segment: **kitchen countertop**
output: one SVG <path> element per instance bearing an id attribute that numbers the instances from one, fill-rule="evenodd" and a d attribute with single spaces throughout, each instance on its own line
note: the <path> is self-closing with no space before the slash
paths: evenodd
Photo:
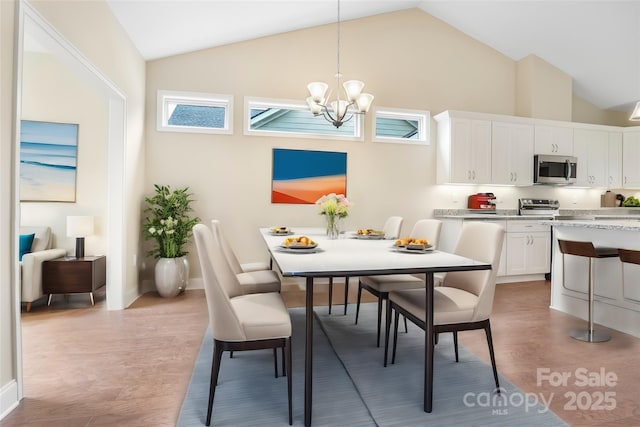
<path id="1" fill-rule="evenodd" d="M 570 220 L 546 220 L 541 222 L 544 224 L 556 227 L 570 227 L 609 230 L 636 231 L 640 231 L 640 218 L 636 219 L 628 219 L 606 220 L 576 220 L 578 221 Z"/>
<path id="2" fill-rule="evenodd" d="M 517 209 L 497 209 L 494 211 L 482 211 L 466 209 L 434 209 L 433 215 L 435 218 L 456 219 L 463 219 L 510 220 L 549 220 L 553 218 L 553 215 L 518 215 Z M 614 220 L 635 219 L 640 220 L 640 208 L 598 208 L 594 209 L 560 209 L 557 215 L 564 216 L 584 216 L 591 220 Z"/>

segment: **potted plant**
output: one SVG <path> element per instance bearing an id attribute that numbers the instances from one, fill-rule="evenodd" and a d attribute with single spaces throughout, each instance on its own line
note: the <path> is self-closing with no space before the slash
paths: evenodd
<path id="1" fill-rule="evenodd" d="M 172 297 L 177 295 L 187 287 L 189 273 L 189 268 L 184 247 L 192 235 L 192 227 L 201 220 L 191 215 L 192 194 L 187 187 L 175 190 L 171 190 L 170 186 L 154 185 L 155 191 L 154 197 L 145 197 L 145 201 L 149 206 L 144 210 L 147 215 L 144 226 L 145 240 L 155 240 L 157 246 L 148 252 L 148 255 L 158 259 L 155 268 L 155 282 L 158 293 L 164 297 Z"/>

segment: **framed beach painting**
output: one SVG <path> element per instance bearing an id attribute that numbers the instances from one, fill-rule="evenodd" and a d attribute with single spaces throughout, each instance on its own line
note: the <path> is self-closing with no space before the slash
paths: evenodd
<path id="1" fill-rule="evenodd" d="M 333 193 L 346 195 L 347 153 L 305 150 L 279 149 L 273 149 L 272 191 L 271 196 L 272 203 L 296 204 L 313 204 L 323 195 Z"/>
<path id="2" fill-rule="evenodd" d="M 76 202 L 76 179 L 78 144 L 78 124 L 59 123 L 22 120 L 20 132 L 20 200 L 24 202 Z"/>

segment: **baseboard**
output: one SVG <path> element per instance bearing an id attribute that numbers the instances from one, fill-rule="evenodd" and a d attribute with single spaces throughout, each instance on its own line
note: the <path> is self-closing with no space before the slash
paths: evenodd
<path id="1" fill-rule="evenodd" d="M 150 292 L 155 291 L 155 284 L 153 279 L 146 279 L 141 282 L 140 293 L 141 295 Z M 203 278 L 190 278 L 186 290 L 198 289 L 204 289 Z"/>
<path id="2" fill-rule="evenodd" d="M 545 280 L 544 274 L 533 274 L 531 275 L 527 275 L 505 276 L 498 276 L 496 279 L 496 283 L 501 284 L 499 283 L 504 283 L 523 282 L 532 281 Z"/>
<path id="3" fill-rule="evenodd" d="M 18 396 L 18 389 L 16 380 L 12 380 L 0 389 L 0 420 L 2 420 L 18 406 L 20 402 Z"/>

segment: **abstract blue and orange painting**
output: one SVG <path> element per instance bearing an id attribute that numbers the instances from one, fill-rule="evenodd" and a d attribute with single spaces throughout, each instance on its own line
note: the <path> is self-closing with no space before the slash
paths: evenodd
<path id="1" fill-rule="evenodd" d="M 42 201 L 75 202 L 76 192 L 76 178 L 78 135 L 78 124 L 57 123 L 21 120 L 20 141 L 20 201 Z"/>
<path id="2" fill-rule="evenodd" d="M 305 150 L 279 149 L 273 149 L 273 160 L 272 193 L 271 199 L 272 203 L 298 204 L 313 204 L 323 195 L 333 193 L 346 195 L 347 153 Z"/>

